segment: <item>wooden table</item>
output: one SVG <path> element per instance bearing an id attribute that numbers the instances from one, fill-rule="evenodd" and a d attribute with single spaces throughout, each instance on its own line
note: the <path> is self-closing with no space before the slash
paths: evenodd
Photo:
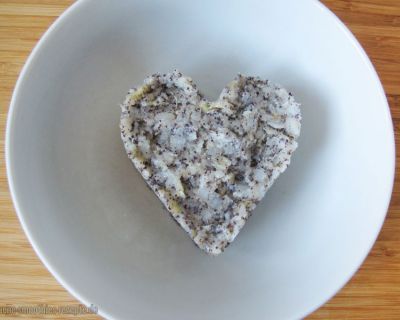
<path id="1" fill-rule="evenodd" d="M 1 132 L 0 185 L 0 306 L 5 304 L 22 305 L 44 304 L 53 305 L 69 305 L 78 303 L 66 290 L 61 287 L 45 268 L 33 251 L 20 227 L 11 202 L 7 184 L 4 160 L 4 133 L 10 98 L 18 75 L 27 57 L 39 38 L 52 22 L 71 4 L 74 0 L 0 0 L 0 128 Z M 349 283 L 328 303 L 313 314 L 307 319 L 358 319 L 367 320 L 400 319 L 400 179 L 397 175 L 389 213 L 379 238 L 362 267 Z M 396 145 L 399 146 L 400 112 L 400 0 L 322 0 L 325 4 L 343 20 L 356 36 L 364 47 L 372 60 L 384 85 L 391 108 L 396 134 Z M 22 316 L 31 319 L 99 319 L 99 316 Z M 0 319 L 6 318 L 0 314 Z"/>

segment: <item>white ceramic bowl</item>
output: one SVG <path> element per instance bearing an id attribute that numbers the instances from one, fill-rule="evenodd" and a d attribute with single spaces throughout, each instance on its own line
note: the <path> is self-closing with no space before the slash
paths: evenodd
<path id="1" fill-rule="evenodd" d="M 344 285 L 360 265 L 372 246 L 382 225 L 390 198 L 394 173 L 394 141 L 390 115 L 384 93 L 373 67 L 359 44 L 338 19 L 317 1 L 261 0 L 240 1 L 82 0 L 74 4 L 48 31 L 32 53 L 18 81 L 12 101 L 7 128 L 7 167 L 13 200 L 23 227 L 36 252 L 58 281 L 83 303 L 98 305 L 101 316 L 113 319 L 299 319 L 320 306 Z M 215 98 L 224 85 L 238 72 L 268 78 L 289 88 L 302 103 L 303 123 L 300 145 L 287 172 L 273 186 L 235 242 L 219 257 L 213 258 L 200 251 L 162 208 L 160 202 L 147 188 L 125 154 L 118 127 L 120 112 L 119 105 L 130 86 L 141 84 L 144 77 L 158 71 L 165 72 L 178 68 L 195 80 L 208 97 Z"/>

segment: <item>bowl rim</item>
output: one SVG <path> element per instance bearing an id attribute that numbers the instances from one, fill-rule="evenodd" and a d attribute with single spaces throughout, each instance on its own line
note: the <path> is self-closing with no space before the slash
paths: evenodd
<path id="1" fill-rule="evenodd" d="M 92 304 L 76 290 L 65 281 L 47 260 L 44 254 L 36 243 L 34 236 L 32 235 L 26 222 L 18 201 L 18 196 L 15 189 L 14 183 L 13 164 L 11 152 L 12 138 L 12 132 L 15 121 L 14 120 L 15 111 L 17 107 L 17 102 L 25 76 L 31 68 L 35 59 L 41 50 L 44 44 L 52 33 L 66 22 L 71 15 L 85 4 L 93 0 L 77 0 L 64 11 L 50 26 L 44 33 L 36 44 L 25 62 L 16 82 L 11 99 L 6 122 L 5 139 L 5 160 L 7 177 L 11 198 L 18 218 L 24 232 L 34 251 L 46 268 L 57 281 L 77 300 L 87 306 L 92 306 Z M 395 138 L 392 119 L 390 109 L 383 86 L 375 69 L 367 54 L 352 32 L 348 28 L 327 6 L 317 0 L 309 0 L 328 16 L 338 26 L 355 48 L 372 76 L 384 106 L 382 110 L 386 118 L 387 128 L 391 134 L 391 139 L 387 142 L 390 149 L 390 153 L 387 161 L 391 163 L 390 174 L 392 178 L 388 182 L 390 191 L 386 196 L 384 209 L 381 215 L 380 221 L 371 238 L 368 248 L 361 259 L 357 263 L 352 271 L 338 283 L 337 288 L 327 295 L 321 302 L 310 307 L 296 312 L 296 318 L 300 319 L 305 317 L 318 309 L 331 299 L 343 288 L 359 269 L 367 257 L 375 243 L 384 223 L 389 207 L 393 191 L 395 177 L 396 157 L 396 150 Z M 117 320 L 114 316 L 98 308 L 98 315 L 107 319 Z"/>

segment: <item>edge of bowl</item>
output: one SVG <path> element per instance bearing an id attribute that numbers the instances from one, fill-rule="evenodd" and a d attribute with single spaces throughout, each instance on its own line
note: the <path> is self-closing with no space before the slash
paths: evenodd
<path id="1" fill-rule="evenodd" d="M 52 32 L 56 29 L 76 10 L 90 0 L 78 0 L 69 7 L 56 19 L 42 36 L 30 54 L 24 65 L 14 88 L 8 112 L 5 139 L 5 154 L 6 170 L 11 197 L 19 220 L 23 230 L 36 254 L 55 279 L 74 297 L 87 306 L 91 305 L 86 298 L 76 291 L 66 282 L 62 278 L 52 266 L 36 244 L 34 237 L 32 236 L 26 223 L 18 202 L 18 198 L 15 189 L 13 177 L 13 168 L 10 147 L 12 143 L 12 138 L 11 134 L 18 95 L 24 79 L 43 44 Z M 384 89 L 377 73 L 372 63 L 364 49 L 353 34 L 339 18 L 327 7 L 318 0 L 311 0 L 316 5 L 339 26 L 359 53 L 360 57 L 373 76 L 377 87 L 380 92 L 382 102 L 386 107 L 383 111 L 387 119 L 388 129 L 391 133 L 391 154 L 387 156 L 391 163 L 391 173 L 392 179 L 389 186 L 390 191 L 387 196 L 385 208 L 382 214 L 382 218 L 378 227 L 374 235 L 371 239 L 368 249 L 355 267 L 334 290 L 326 295 L 322 302 L 307 309 L 297 311 L 296 319 L 301 319 L 315 311 L 325 304 L 343 288 L 359 269 L 371 250 L 381 230 L 388 211 L 393 190 L 395 175 L 395 140 L 391 115 Z M 112 316 L 98 308 L 98 315 L 107 319 L 117 320 Z"/>
<path id="2" fill-rule="evenodd" d="M 317 0 L 312 0 L 315 4 L 331 18 L 348 38 L 358 52 L 365 65 L 369 70 L 379 91 L 383 105 L 386 107 L 382 110 L 385 114 L 389 132 L 391 133 L 390 146 L 391 151 L 387 158 L 390 159 L 391 165 L 391 181 L 389 181 L 389 187 L 390 191 L 387 195 L 385 208 L 382 214 L 381 220 L 368 246 L 367 251 L 363 254 L 361 259 L 357 263 L 354 269 L 350 271 L 346 277 L 344 277 L 342 281 L 335 290 L 329 294 L 327 294 L 325 299 L 319 304 L 314 307 L 302 312 L 298 312 L 298 319 L 302 319 L 309 315 L 323 306 L 345 287 L 345 286 L 357 272 L 364 262 L 375 244 L 382 228 L 388 212 L 392 196 L 395 178 L 396 160 L 396 146 L 390 107 L 388 103 L 384 89 L 377 72 L 368 55 L 351 30 L 341 21 L 339 17 L 324 4 Z"/>
<path id="3" fill-rule="evenodd" d="M 11 99 L 6 122 L 5 145 L 5 157 L 6 171 L 9 188 L 12 201 L 18 218 L 25 234 L 34 251 L 51 275 L 76 299 L 89 308 L 92 304 L 78 292 L 76 291 L 66 282 L 62 278 L 48 261 L 37 245 L 34 238 L 30 232 L 19 205 L 18 197 L 15 190 L 13 174 L 13 167 L 11 155 L 12 135 L 11 133 L 14 121 L 13 122 L 17 101 L 18 95 L 26 74 L 28 73 L 31 66 L 46 40 L 70 15 L 81 7 L 87 0 L 77 0 L 64 11 L 50 26 L 44 33 L 34 47 L 25 62 L 16 82 Z M 114 318 L 98 309 L 98 315 L 105 318 L 114 320 Z"/>

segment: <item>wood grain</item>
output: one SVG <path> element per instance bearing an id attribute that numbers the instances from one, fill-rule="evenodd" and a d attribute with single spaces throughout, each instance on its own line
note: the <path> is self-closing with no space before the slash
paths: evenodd
<path id="1" fill-rule="evenodd" d="M 2 134 L 0 140 L 1 155 L 0 160 L 0 304 L 25 305 L 43 304 L 54 305 L 69 305 L 79 303 L 61 287 L 45 268 L 35 254 L 22 231 L 11 202 L 7 184 L 4 160 L 4 133 L 9 102 L 18 75 L 29 53 L 48 26 L 74 1 L 70 0 L 0 0 L 0 129 Z M 308 319 L 373 320 L 400 320 L 400 176 L 397 174 L 389 213 L 377 242 L 361 268 L 353 278 L 337 295 L 321 308 L 308 317 Z M 322 0 L 326 5 L 341 18 L 361 42 L 374 64 L 384 85 L 390 106 L 396 133 L 396 147 L 400 146 L 400 0 Z M 101 319 L 97 316 L 54 316 L 34 315 L 12 317 L 0 315 L 0 319 L 12 318 L 41 319 Z"/>

